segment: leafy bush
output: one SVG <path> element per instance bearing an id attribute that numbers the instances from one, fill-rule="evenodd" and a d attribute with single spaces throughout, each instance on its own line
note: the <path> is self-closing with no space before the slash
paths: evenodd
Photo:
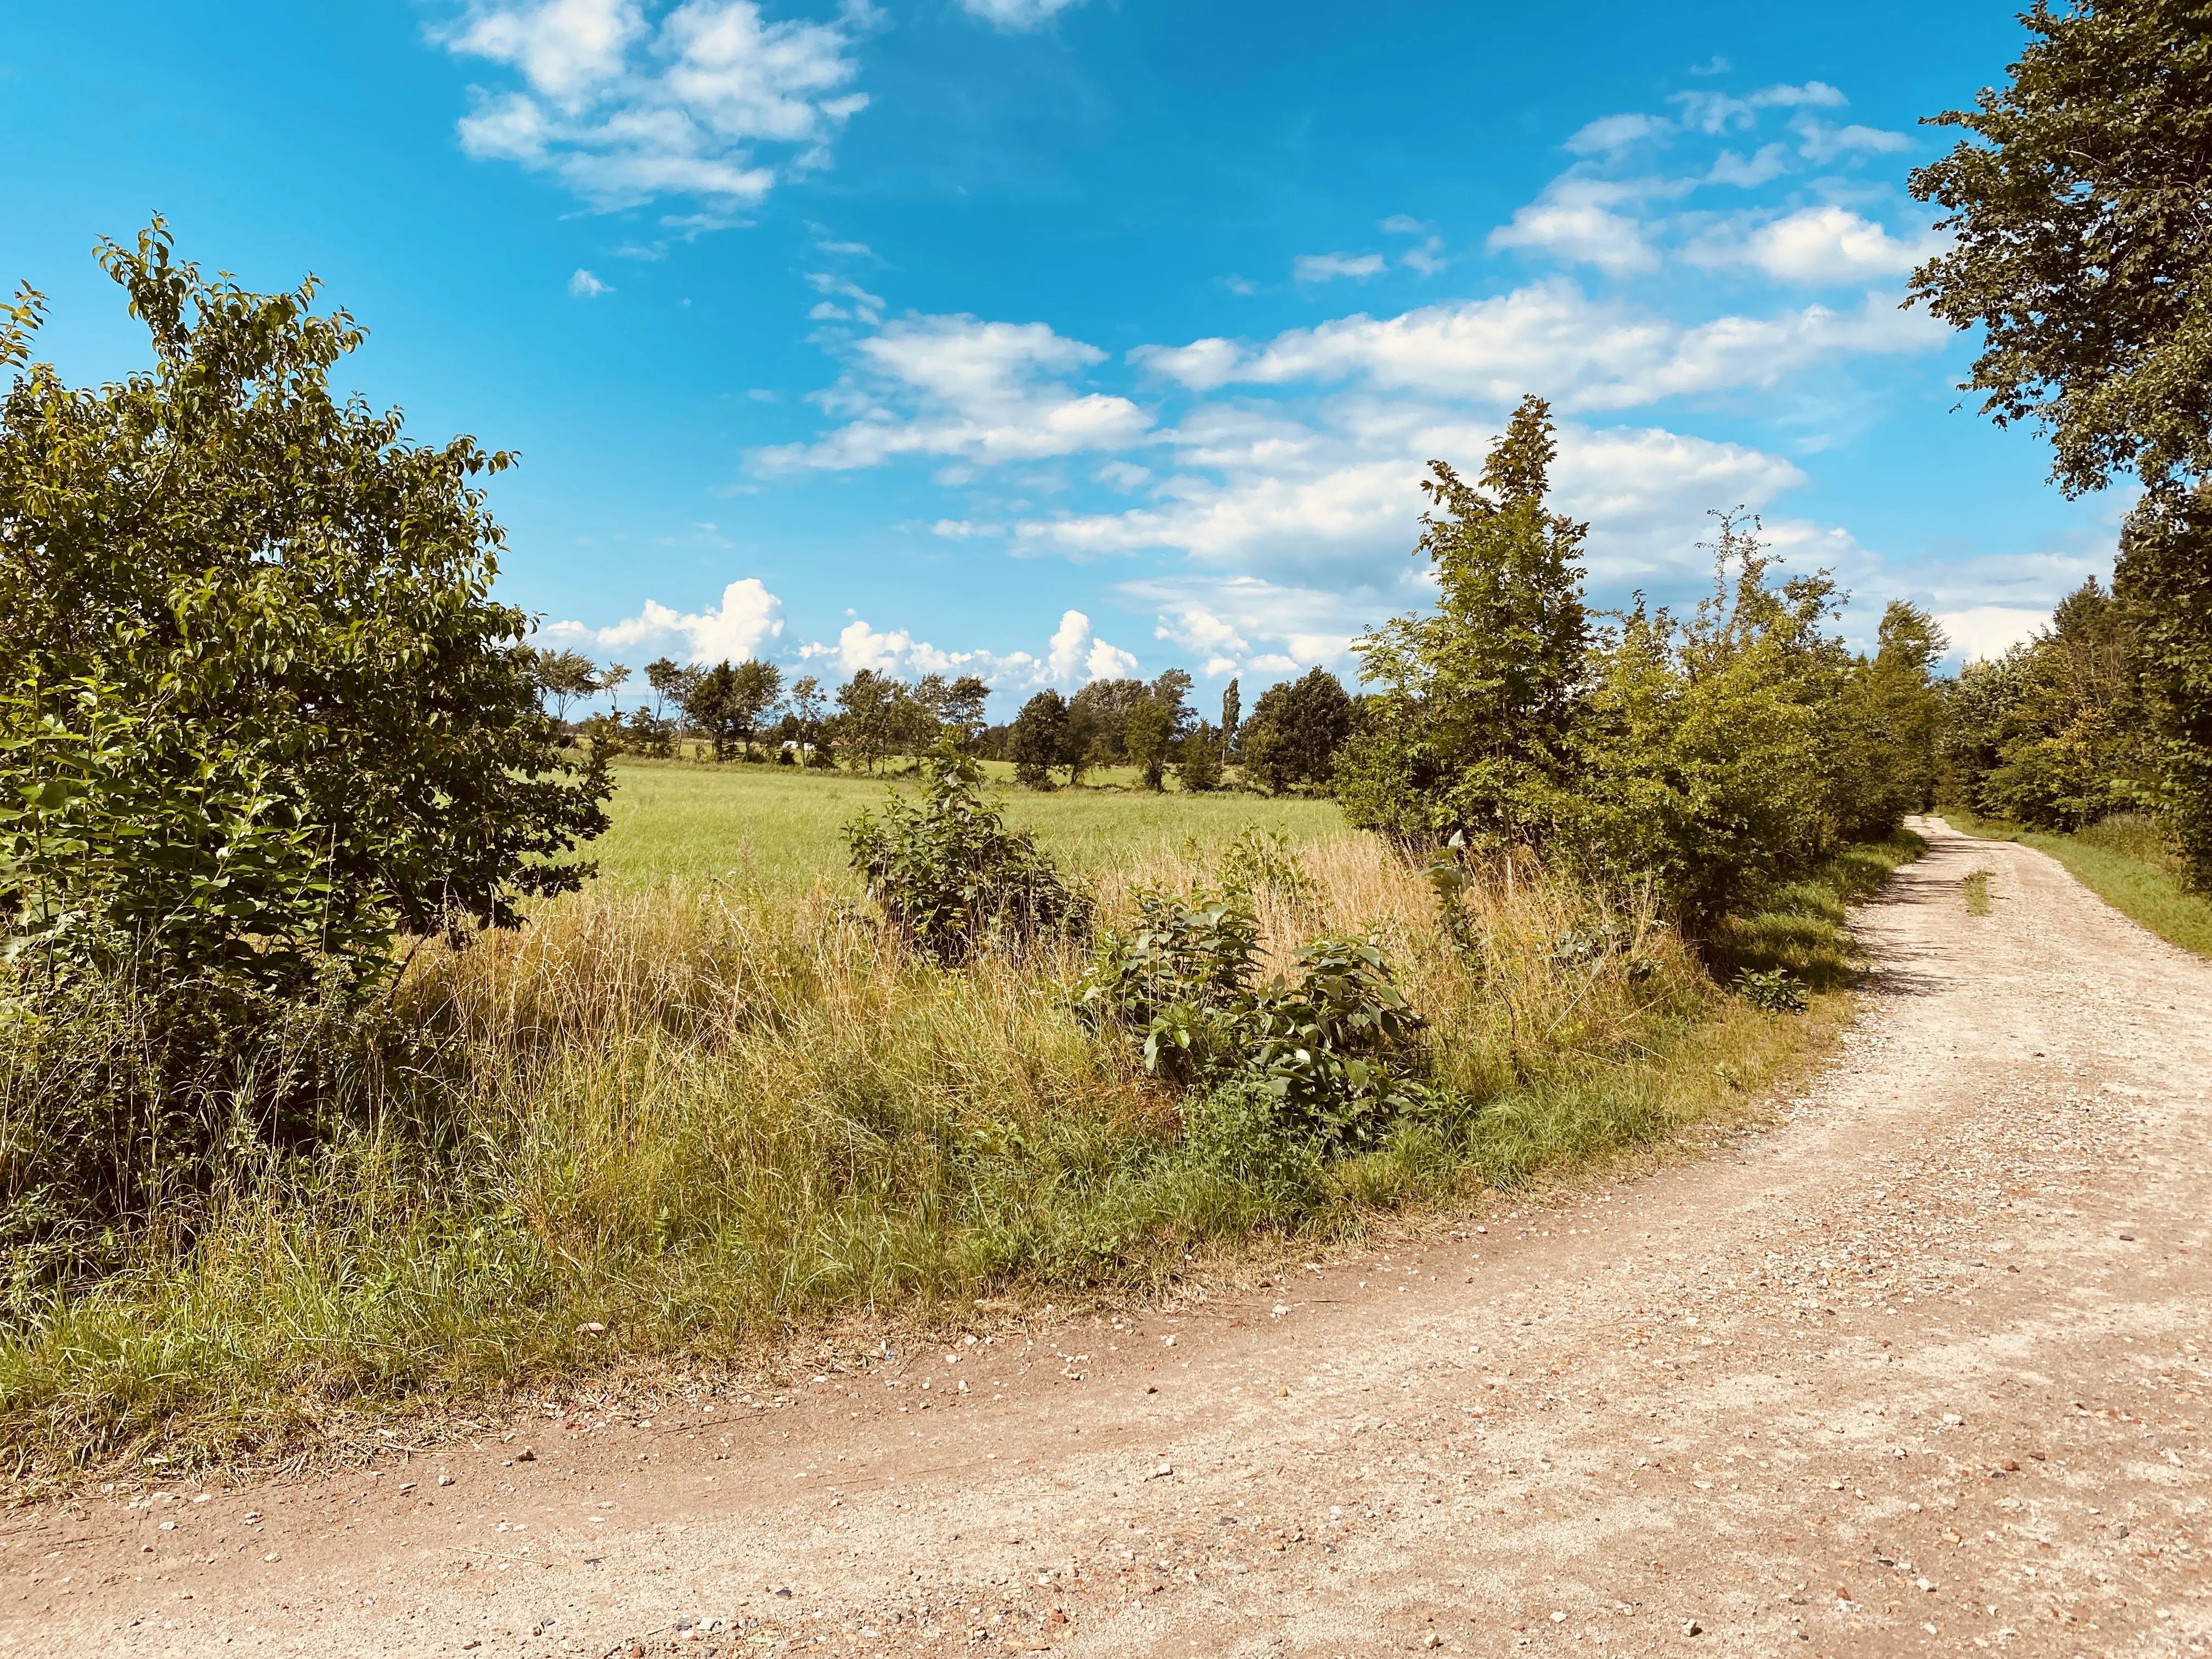
<path id="1" fill-rule="evenodd" d="M 925 763 L 926 787 L 919 804 L 893 795 L 879 813 L 865 812 L 843 830 L 854 866 L 891 927 L 911 943 L 947 965 L 957 965 L 989 941 L 1022 947 L 1041 934 L 1082 935 L 1088 931 L 1091 907 L 1087 898 L 1070 890 L 1028 832 L 1008 830 L 1000 811 L 981 798 L 979 768 L 956 740 L 947 738 Z"/>
<path id="2" fill-rule="evenodd" d="M 1157 890 L 1139 895 L 1140 925 L 1129 933 L 1104 936 L 1078 993 L 1078 1006 L 1095 1024 L 1122 1030 L 1139 1038 L 1146 1070 L 1203 1091 L 1247 1089 L 1242 1102 L 1264 1099 L 1273 1130 L 1324 1148 L 1373 1144 L 1401 1117 L 1431 1109 L 1438 1097 L 1421 1078 L 1420 1020 L 1397 987 L 1385 958 L 1370 942 L 1337 935 L 1316 939 L 1295 953 L 1295 975 L 1255 985 L 1260 930 L 1246 895 L 1200 892 L 1189 901 Z"/>
<path id="3" fill-rule="evenodd" d="M 542 710 L 526 615 L 489 599 L 501 537 L 476 481 L 511 464 L 463 437 L 435 448 L 404 442 L 399 415 L 332 398 L 328 374 L 363 336 L 343 311 L 315 315 L 312 280 L 288 295 L 256 295 L 176 262 L 159 222 L 131 248 L 104 242 L 100 258 L 152 336 L 153 368 L 95 391 L 70 388 L 50 365 L 28 362 L 37 297 L 0 316 L 0 366 L 21 366 L 0 405 L 0 690 L 6 693 L 0 794 L 48 810 L 56 786 L 89 792 L 82 813 L 112 826 L 112 855 L 81 878 L 39 824 L 15 823 L 9 908 L 112 908 L 106 893 L 191 894 L 195 920 L 144 965 L 185 977 L 266 937 L 297 940 L 311 911 L 325 948 L 373 978 L 391 932 L 517 921 L 519 898 L 574 890 L 591 870 L 562 856 L 605 828 L 605 772 L 563 757 Z M 259 872 L 228 881 L 212 872 L 248 856 Z M 278 952 L 298 977 L 321 972 L 303 954 Z M 179 866 L 210 873 L 179 884 Z"/>
<path id="4" fill-rule="evenodd" d="M 1747 1001 L 1766 1012 L 1782 1013 L 1803 1013 L 1808 1005 L 1804 985 L 1786 970 L 1776 969 L 1765 970 L 1746 969 L 1735 976 L 1735 989 Z"/>
<path id="5" fill-rule="evenodd" d="M 1832 634 L 1836 588 L 1824 573 L 1776 581 L 1755 521 L 1721 514 L 1716 592 L 1686 617 L 1636 604 L 1600 628 L 1584 609 L 1577 562 L 1586 527 L 1550 509 L 1548 471 L 1556 453 L 1546 404 L 1526 398 L 1491 452 L 1478 490 L 1440 463 L 1426 488 L 1442 512 L 1425 517 L 1420 545 L 1439 581 L 1435 611 L 1397 619 L 1358 642 L 1364 678 L 1381 689 L 1363 702 L 1358 731 L 1337 762 L 1334 788 L 1350 821 L 1413 847 L 1455 846 L 1490 858 L 1528 847 L 1581 867 L 1617 891 L 1650 890 L 1670 920 L 1701 940 L 1765 884 L 1817 863 L 1844 839 L 1881 836 L 1930 793 L 1936 696 L 1929 674 L 1942 641 L 1928 617 L 1907 605 L 1891 606 L 1875 659 L 1855 659 Z"/>
<path id="6" fill-rule="evenodd" d="M 1221 743 L 1216 733 L 1209 727 L 1201 727 L 1182 740 L 1176 773 L 1183 789 L 1190 793 L 1206 793 L 1219 789 L 1224 778 Z"/>

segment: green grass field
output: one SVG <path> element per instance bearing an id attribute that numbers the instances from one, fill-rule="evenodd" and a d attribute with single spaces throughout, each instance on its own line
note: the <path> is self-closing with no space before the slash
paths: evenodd
<path id="1" fill-rule="evenodd" d="M 2044 832 L 1947 808 L 1943 818 L 1965 834 L 2016 842 L 2050 854 L 2081 882 L 2112 907 L 2173 945 L 2212 957 L 2212 900 L 2187 890 L 2179 860 L 2164 841 L 2154 820 L 2133 814 L 2119 815 L 2072 835 Z"/>
<path id="2" fill-rule="evenodd" d="M 610 885 L 629 888 L 676 882 L 726 884 L 749 892 L 805 890 L 824 879 L 858 892 L 846 869 L 840 826 L 896 789 L 914 790 L 913 779 L 812 772 L 767 765 L 710 765 L 627 760 L 616 763 L 617 792 L 609 808 L 613 827 L 592 850 Z M 1199 796 L 1097 786 L 1134 785 L 1131 769 L 1103 771 L 1081 788 L 1038 792 L 1013 786 L 1009 765 L 990 763 L 986 769 L 1005 795 L 1009 822 L 1034 830 L 1041 845 L 1071 870 L 1083 873 L 1153 853 L 1212 852 L 1252 825 L 1307 843 L 1346 832 L 1341 813 L 1333 800 L 1226 793 Z"/>

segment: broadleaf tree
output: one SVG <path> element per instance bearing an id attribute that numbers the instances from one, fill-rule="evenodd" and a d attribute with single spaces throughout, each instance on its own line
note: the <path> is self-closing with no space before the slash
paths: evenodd
<path id="1" fill-rule="evenodd" d="M 2055 478 L 2070 495 L 2095 490 L 2132 473 L 2147 490 L 2123 532 L 2114 591 L 2136 617 L 2137 667 L 2161 747 L 2162 806 L 2196 882 L 2212 888 L 2212 15 L 2202 0 L 2082 0 L 2062 10 L 2039 0 L 2021 18 L 2031 37 L 2004 85 L 1984 90 L 1972 107 L 1929 118 L 1968 134 L 1948 154 L 1911 175 L 1912 193 L 1942 208 L 1951 246 L 1914 272 L 1911 297 L 1954 325 L 1982 331 L 1968 385 L 1997 422 L 2031 421 L 2046 428 L 2053 446 Z"/>
<path id="2" fill-rule="evenodd" d="M 170 230 L 158 219 L 130 246 L 103 240 L 97 257 L 151 338 L 151 365 L 97 389 L 76 387 L 31 355 L 42 301 L 27 289 L 0 319 L 0 368 L 15 371 L 0 402 L 0 926 L 10 932 L 65 914 L 118 949 L 143 952 L 182 906 L 200 917 L 148 965 L 175 978 L 240 963 L 267 988 L 336 961 L 356 984 L 380 976 L 390 933 L 518 923 L 521 900 L 574 889 L 592 868 L 568 855 L 604 829 L 611 781 L 601 763 L 561 751 L 556 721 L 543 711 L 529 617 L 491 597 L 504 532 L 487 512 L 483 483 L 514 460 L 463 436 L 434 447 L 408 441 L 399 416 L 334 393 L 330 378 L 364 334 L 345 311 L 318 312 L 313 279 L 285 294 L 257 295 L 174 258 Z M 58 842 L 106 839 L 114 855 L 80 864 L 50 854 Z M 222 873 L 240 856 L 256 865 L 251 881 Z"/>

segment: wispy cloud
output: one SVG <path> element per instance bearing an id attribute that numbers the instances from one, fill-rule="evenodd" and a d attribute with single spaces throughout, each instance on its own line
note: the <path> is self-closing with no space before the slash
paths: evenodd
<path id="1" fill-rule="evenodd" d="M 962 315 L 900 319 L 849 346 L 853 367 L 836 386 L 813 400 L 846 422 L 816 441 L 756 451 L 754 463 L 765 470 L 850 470 L 905 456 L 938 457 L 988 465 L 1120 448 L 1142 438 L 1152 418 L 1126 397 L 1079 391 L 1068 380 L 1105 358 L 1097 347 L 1060 336 L 1043 323 L 1010 324 Z"/>
<path id="2" fill-rule="evenodd" d="M 1000 28 L 1011 32 L 1029 32 L 1043 27 L 1062 11 L 1081 3 L 1083 0 L 959 0 L 963 10 Z"/>
<path id="3" fill-rule="evenodd" d="M 1340 278 L 1362 280 L 1380 273 L 1385 267 L 1386 260 L 1381 253 L 1353 255 L 1340 252 L 1297 256 L 1293 262 L 1293 279 L 1301 283 L 1323 283 Z"/>
<path id="4" fill-rule="evenodd" d="M 615 290 L 588 270 L 579 268 L 567 283 L 568 291 L 573 297 L 587 300 L 599 298 Z"/>
<path id="5" fill-rule="evenodd" d="M 854 0 L 835 22 L 767 21 L 754 0 L 687 0 L 654 21 L 638 0 L 477 0 L 438 37 L 451 52 L 507 66 L 521 78 L 521 88 L 474 88 L 474 109 L 458 124 L 464 149 L 477 159 L 503 159 L 551 173 L 595 208 L 611 210 L 673 195 L 703 198 L 717 211 L 671 219 L 672 228 L 694 231 L 729 224 L 728 210 L 757 203 L 791 171 L 827 165 L 829 143 L 868 99 L 848 89 L 858 70 L 852 52 L 857 33 L 873 16 L 864 0 Z M 764 144 L 797 152 L 781 162 L 763 161 L 757 151 Z"/>

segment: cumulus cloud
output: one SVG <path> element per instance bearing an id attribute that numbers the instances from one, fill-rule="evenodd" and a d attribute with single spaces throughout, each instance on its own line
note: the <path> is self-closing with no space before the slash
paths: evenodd
<path id="1" fill-rule="evenodd" d="M 1125 397 L 1078 391 L 1067 380 L 1104 360 L 1097 348 L 1057 335 L 1048 325 L 985 321 L 962 315 L 916 317 L 894 322 L 849 348 L 854 368 L 816 402 L 846 422 L 815 442 L 756 451 L 754 464 L 768 470 L 851 470 L 906 456 L 957 458 L 986 465 L 1121 448 L 1144 437 L 1152 418 Z"/>
<path id="2" fill-rule="evenodd" d="M 757 203 L 781 174 L 755 155 L 761 143 L 798 148 L 785 170 L 824 164 L 830 141 L 868 100 L 848 88 L 858 70 L 851 53 L 856 31 L 869 12 L 860 0 L 836 23 L 765 21 L 755 0 L 686 0 L 654 23 L 637 0 L 477 0 L 439 38 L 454 53 L 506 65 L 522 79 L 521 88 L 473 89 L 474 109 L 458 124 L 464 150 L 477 159 L 504 159 L 551 173 L 596 208 L 612 210 L 671 194 L 699 197 L 727 208 Z M 693 228 L 729 222 L 709 216 Z"/>
<path id="3" fill-rule="evenodd" d="M 1840 206 L 1809 207 L 1757 225 L 1734 224 L 1707 234 L 1686 247 L 1684 256 L 1692 263 L 1708 265 L 1747 265 L 1782 282 L 1818 285 L 1856 283 L 1904 274 L 1942 248 L 1944 240 L 1932 231 L 1909 237 L 1893 236 L 1885 228 Z"/>
<path id="4" fill-rule="evenodd" d="M 1301 284 L 1322 283 L 1343 277 L 1362 280 L 1382 272 L 1387 262 L 1380 252 L 1355 255 L 1340 252 L 1299 255 L 1293 261 L 1293 278 Z"/>
<path id="5" fill-rule="evenodd" d="M 686 661 L 702 664 L 755 656 L 766 642 L 781 635 L 783 627 L 781 602 L 757 578 L 744 578 L 726 585 L 719 606 L 686 615 L 648 598 L 637 616 L 596 629 L 576 621 L 554 623 L 540 631 L 550 640 L 603 655 L 645 650 L 680 649 Z"/>
<path id="6" fill-rule="evenodd" d="M 1639 203 L 1643 192 L 1633 185 L 1568 173 L 1554 179 L 1537 200 L 1516 210 L 1510 222 L 1492 231 L 1486 244 L 1492 250 L 1528 248 L 1565 262 L 1591 264 L 1614 276 L 1656 270 L 1659 261 L 1638 218 L 1619 210 Z"/>
<path id="7" fill-rule="evenodd" d="M 1850 311 L 1814 306 L 1761 317 L 1729 315 L 1690 326 L 1641 313 L 1620 301 L 1594 301 L 1571 282 L 1553 279 L 1489 298 L 1428 307 L 1381 319 L 1361 313 L 1283 333 L 1256 349 L 1213 338 L 1176 348 L 1142 347 L 1131 355 L 1143 367 L 1201 391 L 1229 385 L 1356 381 L 1369 386 L 1498 403 L 1535 386 L 1547 388 L 1564 409 L 1628 409 L 1675 396 L 1769 386 L 1820 362 L 1851 355 L 1940 349 L 1949 332 L 1923 313 L 1900 312 L 1890 296 L 1872 294 Z"/>
<path id="8" fill-rule="evenodd" d="M 1095 678 L 1126 676 L 1136 669 L 1136 656 L 1097 638 L 1085 613 L 1066 611 L 1042 654 L 1018 650 L 1003 654 L 988 650 L 946 651 L 902 629 L 879 630 L 858 617 L 842 629 L 835 643 L 810 643 L 800 647 L 799 658 L 847 678 L 862 669 L 903 677 L 976 674 L 987 680 L 996 692 L 1018 692 L 1049 685 L 1073 690 Z"/>
<path id="9" fill-rule="evenodd" d="M 1046 659 L 1046 679 L 1059 685 L 1079 685 L 1096 679 L 1125 677 L 1134 672 L 1138 660 L 1133 653 L 1108 643 L 1096 635 L 1087 616 L 1079 611 L 1067 610 L 1051 640 Z"/>
<path id="10" fill-rule="evenodd" d="M 614 291 L 612 288 L 586 269 L 579 268 L 568 282 L 568 290 L 572 296 L 580 299 L 594 299 Z"/>

